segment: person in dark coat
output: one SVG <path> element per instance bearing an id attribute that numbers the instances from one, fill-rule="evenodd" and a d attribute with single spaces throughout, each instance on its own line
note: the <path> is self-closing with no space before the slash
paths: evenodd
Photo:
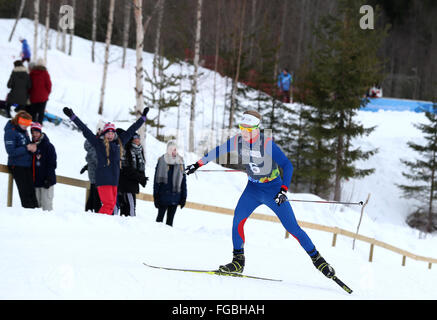
<path id="1" fill-rule="evenodd" d="M 44 211 L 49 211 L 53 210 L 54 185 L 56 184 L 56 177 L 55 170 L 57 166 L 57 155 L 54 147 L 46 134 L 42 132 L 42 125 L 34 121 L 31 126 L 32 141 L 37 145 L 37 149 L 33 156 L 32 167 L 36 197 L 39 205 Z"/>
<path id="2" fill-rule="evenodd" d="M 50 76 L 44 64 L 44 60 L 38 59 L 36 64 L 32 68 L 30 72 L 30 76 L 32 84 L 30 91 L 30 100 L 31 104 L 29 110 L 29 112 L 32 116 L 34 122 L 43 123 L 46 105 L 52 88 L 52 84 Z"/>
<path id="3" fill-rule="evenodd" d="M 186 175 L 184 171 L 184 163 L 183 158 L 177 153 L 177 146 L 174 141 L 170 141 L 167 145 L 167 152 L 159 158 L 155 171 L 153 196 L 155 207 L 158 209 L 157 222 L 162 222 L 165 214 L 167 213 L 166 225 L 172 226 L 177 207 L 179 204 L 182 209 L 185 205 L 187 196 Z"/>
<path id="4" fill-rule="evenodd" d="M 7 117 L 11 119 L 10 109 L 11 111 L 11 106 L 15 106 L 15 111 L 22 110 L 26 110 L 27 102 L 29 98 L 29 91 L 31 88 L 31 80 L 26 68 L 20 60 L 14 61 L 14 68 L 10 76 L 7 86 L 11 90 L 8 94 L 6 101 L 6 107 Z"/>
<path id="5" fill-rule="evenodd" d="M 21 203 L 24 208 L 37 208 L 38 204 L 35 193 L 32 172 L 32 155 L 37 149 L 36 144 L 32 143 L 31 142 L 27 129 L 31 125 L 32 121 L 31 115 L 24 111 L 19 111 L 14 118 L 8 121 L 4 129 L 4 139 L 6 152 L 8 153 L 8 167 L 12 174 L 17 186 L 20 197 Z"/>
<path id="6" fill-rule="evenodd" d="M 126 144 L 135 133 L 143 124 L 146 120 L 147 114 L 150 108 L 146 107 L 143 111 L 142 116 L 123 133 L 117 136 L 115 130 L 115 125 L 111 123 L 106 123 L 102 131 L 103 139 L 99 139 L 73 112 L 71 108 L 64 108 L 63 111 L 77 126 L 82 132 L 84 136 L 95 148 L 97 157 L 96 180 L 96 184 L 100 198 L 102 202 L 102 206 L 98 213 L 113 215 L 117 200 L 117 189 L 119 181 L 120 171 L 120 162 L 123 149 Z"/>
<path id="7" fill-rule="evenodd" d="M 101 201 L 97 190 L 96 183 L 95 173 L 97 166 L 97 156 L 96 151 L 92 144 L 87 140 L 84 141 L 84 147 L 87 152 L 86 156 L 86 160 L 87 164 L 81 169 L 80 174 L 85 173 L 83 172 L 88 171 L 88 176 L 90 183 L 90 188 L 88 197 L 85 208 L 85 211 L 98 212 L 101 207 Z M 99 126 L 96 133 L 96 137 L 100 137 L 101 130 Z"/>
<path id="8" fill-rule="evenodd" d="M 140 183 L 145 188 L 148 179 L 145 175 L 145 158 L 139 135 L 136 132 L 126 145 L 123 156 L 121 160 L 121 166 L 118 190 L 118 203 L 120 210 L 120 215 L 129 216 L 136 216 L 136 196 L 139 192 L 139 187 Z M 124 131 L 117 129 L 117 134 L 121 134 Z"/>

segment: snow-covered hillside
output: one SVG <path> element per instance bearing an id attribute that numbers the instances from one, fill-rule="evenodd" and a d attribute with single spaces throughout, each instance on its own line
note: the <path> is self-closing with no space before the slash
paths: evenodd
<path id="1" fill-rule="evenodd" d="M 85 193 L 83 189 L 56 184 L 53 213 L 22 209 L 14 186 L 13 208 L 6 208 L 7 174 L 0 174 L 0 273 L 8 277 L 0 277 L 0 299 L 388 299 L 436 299 L 437 265 L 428 271 L 426 263 L 407 260 L 407 266 L 401 267 L 401 255 L 376 247 L 373 264 L 368 262 L 369 244 L 358 242 L 353 252 L 351 239 L 339 236 L 336 248 L 331 247 L 332 234 L 311 230 L 306 230 L 328 262 L 332 263 L 338 274 L 355 292 L 350 297 L 334 283 L 324 278 L 312 265 L 308 257 L 294 239 L 284 239 L 284 229 L 280 224 L 249 219 L 245 226 L 247 274 L 284 279 L 279 283 L 163 271 L 145 268 L 141 262 L 166 266 L 209 269 L 230 261 L 232 249 L 231 234 L 232 217 L 189 209 L 178 210 L 173 229 L 154 222 L 157 211 L 151 202 L 138 201 L 136 218 L 102 216 L 84 212 Z M 361 166 L 377 169 L 375 174 L 362 180 L 351 180 L 344 184 L 343 199 L 357 202 L 372 194 L 361 225 L 360 233 L 420 255 L 437 258 L 437 237 L 432 235 L 419 239 L 419 232 L 408 227 L 403 220 L 416 204 L 401 198 L 395 183 L 404 183 L 400 158 L 409 159 L 414 157 L 406 144 L 409 140 L 421 141 L 420 132 L 412 125 L 425 119 L 421 113 L 388 111 L 374 112 L 361 111 L 358 118 L 366 126 L 378 126 L 373 133 L 357 142 L 365 149 L 379 148 L 379 153 Z M 53 49 L 48 52 L 48 69 L 52 78 L 53 90 L 47 107 L 48 111 L 62 116 L 62 108 L 69 105 L 93 130 L 99 119 L 97 112 L 102 70 L 103 44 L 98 45 L 98 62 L 90 63 L 90 41 L 75 36 L 72 57 Z M 134 119 L 129 113 L 134 104 L 134 80 L 135 52 L 128 49 L 126 69 L 120 67 L 121 48 L 112 46 L 103 119 L 114 120 L 119 127 L 127 128 Z M 233 208 L 248 180 L 243 173 L 199 173 L 188 178 L 188 201 Z M 44 130 L 56 148 L 58 156 L 57 174 L 82 179 L 88 176 L 78 174 L 85 162 L 84 137 L 66 127 L 45 123 Z M 296 219 L 355 231 L 360 215 L 359 209 L 333 205 L 293 203 Z M 8 91 L 6 85 L 14 61 L 20 51 L 19 36 L 31 39 L 33 24 L 30 20 L 21 19 L 11 44 L 7 40 L 13 21 L 2 19 L 0 23 L 0 97 L 5 97 Z M 213 72 L 204 69 L 200 83 L 196 129 L 200 131 L 211 123 Z M 165 145 L 153 137 L 154 131 L 149 130 L 146 143 L 146 175 L 153 178 L 157 158 L 165 152 Z M 225 80 L 217 75 L 219 101 L 216 113 L 216 127 L 221 125 Z M 168 134 L 176 125 L 176 110 L 171 110 L 163 116 L 162 122 L 166 124 Z M 187 134 L 189 111 L 186 106 L 182 111 L 181 129 Z M 318 199 L 315 195 L 291 193 L 290 199 Z M 145 68 L 151 69 L 152 55 L 144 53 Z M 200 156 L 183 152 L 187 164 Z M 0 164 L 6 164 L 8 158 L 2 146 Z M 260 207 L 254 212 L 272 214 L 267 207 Z M 152 185 L 148 184 L 141 192 L 152 193 Z M 0 128 L 4 127 L 8 120 L 0 116 Z M 191 73 L 191 66 L 184 65 L 184 72 Z M 211 162 L 209 169 L 220 168 Z M 189 88 L 189 83 L 184 81 L 183 86 Z"/>

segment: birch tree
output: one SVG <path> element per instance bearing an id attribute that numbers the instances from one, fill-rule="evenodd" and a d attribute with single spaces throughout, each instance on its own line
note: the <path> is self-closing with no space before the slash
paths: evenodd
<path id="1" fill-rule="evenodd" d="M 194 68 L 192 83 L 191 95 L 192 95 L 190 111 L 191 111 L 190 116 L 189 141 L 189 151 L 192 152 L 194 151 L 194 126 L 195 116 L 196 102 L 197 88 L 198 72 L 200 51 L 201 39 L 201 29 L 202 7 L 202 0 L 198 0 L 197 9 L 196 33 L 195 40 Z"/>
<path id="2" fill-rule="evenodd" d="M 142 56 L 144 41 L 143 17 L 142 14 L 142 0 L 133 0 L 134 10 L 134 14 L 136 26 L 136 85 L 135 89 L 136 105 L 135 110 L 137 114 L 140 114 L 143 106 L 144 105 L 143 100 L 143 61 Z"/>
<path id="3" fill-rule="evenodd" d="M 125 66 L 126 58 L 126 52 L 129 40 L 129 35 L 130 23 L 132 7 L 131 0 L 124 0 L 125 2 L 124 7 L 124 11 L 123 32 L 123 45 L 122 64 L 122 68 L 126 67 Z"/>
<path id="4" fill-rule="evenodd" d="M 110 0 L 108 21 L 106 37 L 105 44 L 105 55 L 103 69 L 103 76 L 101 90 L 100 100 L 98 114 L 101 115 L 103 114 L 103 110 L 105 90 L 106 85 L 107 73 L 109 61 L 109 49 L 110 49 L 112 33 L 113 21 L 115 2 L 115 0 Z"/>
<path id="5" fill-rule="evenodd" d="M 51 0 L 46 0 L 46 8 L 45 27 L 45 32 L 44 51 L 44 60 L 47 65 L 47 52 L 49 45 L 49 40 L 50 22 L 50 12 Z"/>
<path id="6" fill-rule="evenodd" d="M 164 12 L 164 8 L 165 0 L 161 0 L 159 4 L 158 9 L 158 18 L 156 34 L 155 43 L 154 53 L 153 66 L 153 73 L 155 77 L 155 75 L 157 60 L 160 50 L 161 30 L 162 23 Z"/>
<path id="7" fill-rule="evenodd" d="M 71 57 L 72 52 L 73 42 L 74 30 L 76 15 L 75 16 L 76 6 L 76 0 L 72 0 L 72 9 L 73 7 L 72 16 L 72 22 L 70 30 L 69 48 L 68 55 L 70 55 Z"/>
<path id="8" fill-rule="evenodd" d="M 37 59 L 38 49 L 38 36 L 39 16 L 39 0 L 34 0 L 34 34 L 33 53 L 33 60 L 35 60 Z"/>
<path id="9" fill-rule="evenodd" d="M 26 0 L 21 0 L 20 6 L 17 15 L 17 17 L 14 24 L 9 37 L 8 41 L 11 42 L 12 38 L 19 20 L 21 19 L 23 12 L 25 6 Z"/>
<path id="10" fill-rule="evenodd" d="M 97 0 L 93 0 L 92 19 L 92 38 L 91 55 L 91 59 L 94 64 L 95 61 L 95 45 L 96 39 L 97 21 Z"/>

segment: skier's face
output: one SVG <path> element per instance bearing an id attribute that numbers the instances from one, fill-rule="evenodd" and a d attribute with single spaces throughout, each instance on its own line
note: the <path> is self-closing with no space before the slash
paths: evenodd
<path id="1" fill-rule="evenodd" d="M 242 137 L 245 141 L 250 141 L 257 137 L 259 134 L 259 128 L 257 127 L 248 127 L 244 125 L 240 125 L 240 130 Z"/>

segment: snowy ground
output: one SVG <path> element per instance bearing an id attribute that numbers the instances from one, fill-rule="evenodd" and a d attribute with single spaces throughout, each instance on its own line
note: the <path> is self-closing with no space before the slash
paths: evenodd
<path id="1" fill-rule="evenodd" d="M 332 234 L 306 229 L 321 253 L 335 268 L 340 278 L 355 291 L 350 296 L 314 269 L 309 258 L 294 239 L 284 239 L 284 228 L 279 224 L 249 219 L 245 226 L 247 274 L 283 279 L 279 283 L 254 280 L 172 272 L 146 268 L 142 262 L 164 266 L 209 269 L 230 261 L 232 249 L 231 234 L 232 217 L 188 209 L 178 210 L 173 228 L 155 222 L 156 210 L 150 202 L 138 201 L 136 218 L 102 216 L 83 212 L 85 193 L 83 189 L 56 184 L 54 212 L 21 209 L 15 185 L 13 207 L 6 209 L 7 175 L 0 174 L 0 273 L 0 299 L 140 299 L 161 300 L 176 299 L 247 300 L 322 299 L 335 300 L 358 299 L 436 299 L 437 265 L 428 271 L 426 263 L 408 259 L 405 267 L 401 266 L 401 256 L 375 246 L 374 263 L 368 263 L 369 244 L 358 242 L 352 251 L 352 239 L 339 236 L 336 248 L 331 247 Z M 415 157 L 406 145 L 407 140 L 421 141 L 420 133 L 411 124 L 425 120 L 423 114 L 411 112 L 359 112 L 359 119 L 366 126 L 378 125 L 374 133 L 358 142 L 364 149 L 379 148 L 379 153 L 362 166 L 376 168 L 375 174 L 362 180 L 351 180 L 344 185 L 343 200 L 360 201 L 372 193 L 360 230 L 361 234 L 378 239 L 416 254 L 437 258 L 437 239 L 434 234 L 419 238 L 419 232 L 408 227 L 403 220 L 414 207 L 414 202 L 402 199 L 395 183 L 404 183 L 400 159 Z M 60 115 L 64 106 L 70 106 L 93 129 L 98 122 L 97 111 L 102 69 L 101 63 L 91 64 L 89 41 L 75 37 L 72 57 L 55 50 L 49 50 L 48 68 L 53 80 L 53 91 L 48 104 L 48 111 Z M 113 62 L 110 66 L 103 119 L 116 120 L 117 125 L 126 128 L 133 119 L 128 113 L 134 104 L 134 73 L 135 53 L 128 50 L 128 62 L 125 70 L 119 67 L 120 48 L 114 47 L 110 50 Z M 195 177 L 188 177 L 188 201 L 233 208 L 248 179 L 241 173 L 200 173 Z M 43 127 L 58 152 L 57 174 L 82 179 L 88 178 L 78 173 L 85 163 L 84 138 L 79 132 L 48 123 Z M 293 205 L 297 219 L 355 231 L 359 218 L 359 209 L 342 206 L 297 203 Z M 31 39 L 33 27 L 29 20 L 20 21 L 13 42 L 6 42 L 13 21 L 2 19 L 0 23 L 0 96 L 4 97 L 8 92 L 6 86 L 14 58 L 20 51 L 19 35 Z M 213 73 L 204 69 L 199 98 L 199 111 L 195 126 L 200 130 L 211 122 L 211 111 Z M 153 177 L 156 161 L 166 148 L 149 133 L 147 137 L 147 176 Z M 168 129 L 176 127 L 176 110 L 164 115 Z M 318 199 L 312 194 L 290 194 L 291 199 Z M 152 55 L 144 53 L 145 68 L 150 68 Z M 220 97 L 225 87 L 223 78 L 217 77 Z M 185 153 L 186 163 L 197 160 L 199 156 Z M 188 107 L 183 112 L 182 130 L 186 129 Z M 223 107 L 219 102 L 216 119 L 219 126 Z M 6 164 L 7 156 L 2 146 L 0 163 Z M 255 212 L 271 214 L 267 208 L 261 206 Z M 140 192 L 151 193 L 153 187 L 150 183 Z M 5 127 L 6 119 L 0 116 L 0 127 Z M 209 169 L 215 168 L 216 164 L 209 164 Z M 185 65 L 185 73 L 191 69 Z"/>

